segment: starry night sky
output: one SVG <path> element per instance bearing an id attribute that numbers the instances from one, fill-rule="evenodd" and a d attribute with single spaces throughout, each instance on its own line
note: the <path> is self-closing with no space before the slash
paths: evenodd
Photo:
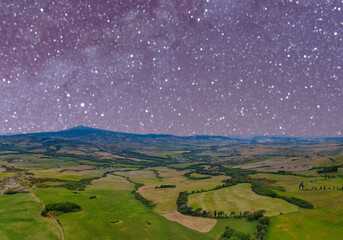
<path id="1" fill-rule="evenodd" d="M 163 133 L 181 135 L 278 135 L 301 136 L 338 136 L 343 134 L 343 1 L 338 0 L 132 0 L 0 0 L 0 133 L 17 133 L 59 130 L 81 125 L 123 132 L 144 133 Z"/>

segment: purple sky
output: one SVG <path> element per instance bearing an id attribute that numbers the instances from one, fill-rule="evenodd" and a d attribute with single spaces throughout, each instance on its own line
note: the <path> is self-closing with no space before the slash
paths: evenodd
<path id="1" fill-rule="evenodd" d="M 164 133 L 182 135 L 204 134 L 227 135 L 249 135 L 338 136 L 343 134 L 343 2 L 336 0 L 174 0 L 121 0 L 54 0 L 0 0 L 0 133 L 15 133 L 59 130 L 80 125 L 125 132 L 144 133 Z"/>

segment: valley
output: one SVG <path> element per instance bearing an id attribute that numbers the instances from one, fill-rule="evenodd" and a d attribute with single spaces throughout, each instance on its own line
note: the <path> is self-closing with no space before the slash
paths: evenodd
<path id="1" fill-rule="evenodd" d="M 80 126 L 66 131 L 8 136 L 0 136 L 0 233 L 3 239 L 139 239 L 219 239 L 229 225 L 243 240 L 245 235 L 252 239 L 338 239 L 343 238 L 343 148 L 343 138 L 273 138 L 267 137 L 237 138 L 206 136 L 181 137 L 169 135 L 143 135 L 112 132 Z M 47 209 L 47 205 L 56 207 L 51 210 Z"/>

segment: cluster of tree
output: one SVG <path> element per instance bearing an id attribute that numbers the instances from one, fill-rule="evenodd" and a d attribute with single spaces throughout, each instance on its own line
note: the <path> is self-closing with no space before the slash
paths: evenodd
<path id="1" fill-rule="evenodd" d="M 178 209 L 179 212 L 186 215 L 202 217 L 213 218 L 228 218 L 228 216 L 222 211 L 218 211 L 217 213 L 216 209 L 212 215 L 212 213 L 211 211 L 207 211 L 202 209 L 202 208 L 193 209 L 192 207 L 185 205 L 181 205 Z"/>
<path id="2" fill-rule="evenodd" d="M 222 181 L 225 185 L 225 187 L 232 186 L 242 183 L 250 183 L 251 181 L 251 179 L 245 176 L 240 176 L 238 175 L 237 177 L 233 177 L 229 179 L 223 180 Z"/>
<path id="3" fill-rule="evenodd" d="M 225 170 L 225 174 L 232 177 L 233 178 L 245 178 L 249 179 L 248 175 L 255 173 L 253 172 L 255 171 L 248 170 L 244 170 L 233 168 L 228 168 Z"/>
<path id="4" fill-rule="evenodd" d="M 48 215 L 48 214 L 46 210 L 42 210 L 41 215 L 43 217 L 47 217 Z"/>
<path id="5" fill-rule="evenodd" d="M 263 184 L 259 182 L 254 181 L 251 183 L 252 191 L 255 192 L 257 194 L 265 196 L 267 196 L 275 198 L 279 198 L 284 200 L 290 203 L 298 206 L 302 208 L 312 209 L 314 208 L 313 204 L 305 200 L 294 197 L 281 196 L 272 190 L 265 187 L 264 186 Z"/>
<path id="6" fill-rule="evenodd" d="M 223 234 L 222 234 L 220 239 L 223 240 L 251 240 L 253 239 L 251 235 L 246 233 L 241 232 L 229 227 L 228 225 L 225 230 Z"/>
<path id="7" fill-rule="evenodd" d="M 294 197 L 281 196 L 281 198 L 279 195 L 279 199 L 280 198 L 290 203 L 300 207 L 303 208 L 309 209 L 313 209 L 314 207 L 315 206 L 311 203 L 302 199 Z"/>
<path id="8" fill-rule="evenodd" d="M 272 190 L 265 187 L 264 186 L 262 183 L 254 181 L 254 182 L 251 183 L 251 187 L 253 192 L 260 195 L 267 196 L 274 198 L 278 198 L 278 194 Z"/>
<path id="9" fill-rule="evenodd" d="M 178 207 L 178 209 L 180 209 L 186 207 L 188 202 L 188 197 L 189 193 L 186 191 L 182 192 L 180 192 L 178 197 L 176 203 Z"/>
<path id="10" fill-rule="evenodd" d="M 184 176 L 190 180 L 199 180 L 212 178 L 210 176 L 200 177 L 191 176 L 191 174 L 195 173 L 193 172 L 187 172 L 189 173 L 185 173 Z"/>
<path id="11" fill-rule="evenodd" d="M 252 213 L 248 212 L 247 216 L 247 220 L 250 221 L 257 220 L 262 217 L 263 217 L 263 216 L 265 212 L 265 210 L 259 210 L 257 211 Z"/>
<path id="12" fill-rule="evenodd" d="M 19 193 L 25 193 L 28 191 L 24 190 L 8 190 L 2 193 L 5 195 L 13 195 Z"/>
<path id="13" fill-rule="evenodd" d="M 175 185 L 159 185 L 161 186 L 156 186 L 155 189 L 162 188 L 174 188 L 177 186 Z"/>
<path id="14" fill-rule="evenodd" d="M 215 209 L 214 213 L 214 217 L 226 217 L 226 214 L 222 211 L 218 211 L 218 213 Z"/>
<path id="15" fill-rule="evenodd" d="M 270 217 L 264 216 L 265 210 L 260 210 L 253 213 L 250 213 L 247 218 L 248 221 L 258 220 L 258 223 L 256 227 L 256 238 L 260 240 L 263 240 L 267 231 L 270 221 Z"/>
<path id="16" fill-rule="evenodd" d="M 329 167 L 322 167 L 322 168 L 317 170 L 317 173 L 321 174 L 322 173 L 332 173 L 337 172 L 339 167 L 337 166 L 331 166 Z"/>
<path id="17" fill-rule="evenodd" d="M 64 202 L 60 203 L 56 203 L 48 204 L 46 205 L 45 210 L 47 212 L 53 211 L 64 212 L 64 213 L 80 211 L 81 209 L 81 208 L 78 204 L 71 202 Z"/>
<path id="18" fill-rule="evenodd" d="M 224 170 L 223 169 L 221 166 L 214 165 L 210 163 L 200 163 L 196 165 L 191 165 L 191 166 L 184 168 L 186 169 L 190 169 L 194 170 L 193 172 L 204 175 L 217 176 L 223 174 L 220 172 Z M 205 169 L 204 166 L 206 165 L 210 165 L 210 169 Z M 216 169 L 213 169 L 214 168 Z"/>
<path id="19" fill-rule="evenodd" d="M 269 226 L 270 222 L 270 217 L 264 216 L 263 216 L 258 219 L 258 223 L 256 227 L 256 235 L 255 235 L 257 239 L 262 240 L 263 240 L 265 236 Z"/>
<path id="20" fill-rule="evenodd" d="M 140 193 L 135 190 L 132 193 L 134 194 L 135 198 L 139 201 L 145 206 L 149 208 L 153 208 L 157 205 L 155 204 L 149 200 L 143 197 Z"/>
<path id="21" fill-rule="evenodd" d="M 200 193 L 210 191 L 208 190 L 201 189 L 199 190 L 194 190 L 190 193 L 192 194 L 196 193 Z"/>
<path id="22" fill-rule="evenodd" d="M 217 176 L 222 174 L 216 170 L 207 170 L 203 169 L 201 170 L 196 170 L 195 172 L 199 174 L 206 175 Z"/>

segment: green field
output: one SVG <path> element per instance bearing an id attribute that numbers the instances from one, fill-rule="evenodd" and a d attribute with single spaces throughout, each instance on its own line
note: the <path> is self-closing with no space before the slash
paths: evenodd
<path id="1" fill-rule="evenodd" d="M 94 170 L 74 171 L 62 171 L 62 169 L 50 169 L 46 170 L 35 170 L 29 171 L 35 175 L 35 177 L 42 178 L 53 178 L 61 180 L 72 181 L 78 181 L 82 179 L 84 179 L 98 177 L 102 176 L 106 171 L 107 170 Z"/>
<path id="2" fill-rule="evenodd" d="M 136 200 L 131 192 L 132 186 L 126 182 L 127 190 L 114 190 L 113 185 L 108 182 L 112 179 L 105 179 L 103 183 L 99 182 L 83 191 L 76 194 L 71 191 L 55 188 L 41 189 L 36 192 L 37 196 L 43 200 L 45 204 L 64 201 L 69 201 L 77 203 L 82 207 L 82 211 L 73 213 L 62 214 L 58 218 L 63 227 L 66 239 L 70 240 L 75 239 L 80 240 L 85 239 L 142 239 L 142 235 L 146 239 L 211 239 L 210 234 L 203 234 L 187 228 L 175 222 L 171 222 L 144 206 Z M 97 199 L 89 199 L 91 195 L 95 195 Z M 113 179 L 113 181 L 119 184 L 118 179 Z M 106 189 L 108 185 L 110 189 Z"/>
<path id="3" fill-rule="evenodd" d="M 7 195 L 0 195 L 0 240 L 49 240 L 60 239 L 60 236 L 57 227 L 51 219 L 41 217 L 42 206 L 28 193 L 21 193 L 23 194 Z"/>
<path id="4" fill-rule="evenodd" d="M 201 208 L 207 211 L 211 211 L 212 213 L 216 210 L 217 211 L 224 211 L 228 216 L 233 211 L 237 214 L 242 213 L 242 214 L 246 211 L 254 212 L 260 210 L 266 210 L 266 215 L 270 216 L 274 215 L 278 215 L 281 213 L 287 213 L 299 211 L 297 207 L 282 200 L 258 195 L 251 191 L 251 187 L 250 184 L 238 184 L 238 185 L 217 190 L 189 195 L 189 205 L 195 209 L 197 208 Z"/>

